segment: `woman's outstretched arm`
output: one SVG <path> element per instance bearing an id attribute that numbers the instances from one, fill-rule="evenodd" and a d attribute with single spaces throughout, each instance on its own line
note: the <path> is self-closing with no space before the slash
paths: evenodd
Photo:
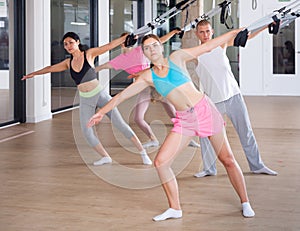
<path id="1" fill-rule="evenodd" d="M 161 43 L 165 43 L 166 42 L 170 39 L 176 34 L 180 33 L 181 32 L 180 28 L 176 29 L 175 27 L 175 29 L 171 31 L 165 35 L 161 37 L 160 38 Z"/>
<path id="2" fill-rule="evenodd" d="M 113 69 L 113 66 L 108 62 L 105 63 L 95 67 L 95 71 L 98 72 L 104 69 Z"/>
<path id="3" fill-rule="evenodd" d="M 127 36 L 128 36 L 127 34 L 114 40 L 106 44 L 99 47 L 91 48 L 88 51 L 91 55 L 95 57 L 105 53 L 106 52 L 113 49 L 118 46 L 125 42 Z"/>
<path id="4" fill-rule="evenodd" d="M 101 108 L 92 116 L 87 125 L 88 127 L 92 127 L 94 125 L 99 123 L 102 119 L 106 113 L 107 113 L 124 101 L 139 93 L 140 92 L 150 85 L 143 77 L 147 75 L 142 75 L 144 76 L 141 76 L 134 82 L 126 88 L 121 92 L 112 98 L 105 106 Z"/>
<path id="5" fill-rule="evenodd" d="M 63 61 L 54 65 L 45 67 L 41 69 L 28 74 L 23 76 L 24 77 L 20 80 L 25 80 L 29 78 L 32 78 L 37 75 L 41 75 L 52 72 L 60 72 L 68 69 L 69 67 L 69 65 L 70 59 L 67 59 Z"/>

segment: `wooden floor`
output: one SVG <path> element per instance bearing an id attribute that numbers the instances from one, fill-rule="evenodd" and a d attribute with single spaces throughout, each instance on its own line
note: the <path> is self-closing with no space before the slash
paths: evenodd
<path id="1" fill-rule="evenodd" d="M 88 147 L 80 136 L 77 124 L 78 120 L 77 110 L 58 114 L 51 120 L 35 124 L 23 124 L 0 130 L 0 231 L 35 231 L 86 230 L 90 231 L 109 230 L 167 230 L 240 231 L 263 231 L 268 230 L 277 231 L 300 231 L 300 97 L 246 97 L 249 112 L 263 160 L 268 167 L 278 171 L 279 176 L 255 175 L 250 173 L 246 160 L 236 135 L 230 123 L 227 126 L 228 136 L 236 157 L 244 173 L 251 202 L 256 214 L 255 218 L 247 219 L 242 217 L 240 203 L 229 182 L 223 167 L 218 163 L 218 176 L 195 179 L 192 175 L 202 167 L 200 149 L 187 148 L 174 164 L 174 168 L 178 170 L 178 178 L 183 215 L 182 219 L 154 222 L 151 218 L 167 209 L 167 202 L 162 189 L 159 185 L 153 167 L 142 166 L 138 155 L 132 154 L 136 151 L 116 132 L 111 129 L 109 122 L 105 120 L 98 129 L 99 137 L 115 161 L 112 165 L 94 167 L 90 164 L 99 157 Z M 160 141 L 171 126 L 167 117 L 159 103 L 150 107 L 146 119 L 156 118 L 152 125 Z M 121 113 L 128 118 L 131 101 L 120 106 Z M 132 127 L 144 142 L 147 137 L 131 122 Z M 156 151 L 150 150 L 150 158 L 154 158 Z"/>

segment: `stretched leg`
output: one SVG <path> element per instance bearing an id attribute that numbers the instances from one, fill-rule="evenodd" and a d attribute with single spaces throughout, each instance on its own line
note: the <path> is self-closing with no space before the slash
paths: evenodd
<path id="1" fill-rule="evenodd" d="M 130 127 L 123 119 L 120 113 L 117 108 L 114 108 L 114 109 L 107 113 L 107 115 L 110 119 L 112 123 L 119 131 L 123 133 L 126 138 L 130 139 L 137 148 L 141 155 L 144 164 L 149 165 L 153 164 L 152 163 L 152 162 L 148 156 L 140 141 L 134 132 Z M 105 92 L 106 91 L 101 91 L 99 97 L 97 104 L 98 107 L 103 107 L 111 98 L 112 97 Z"/>
<path id="2" fill-rule="evenodd" d="M 182 212 L 179 199 L 179 194 L 177 181 L 173 172 L 171 168 L 171 164 L 172 164 L 175 157 L 182 151 L 184 147 L 186 147 L 191 138 L 192 137 L 187 137 L 180 134 L 171 132 L 166 138 L 159 151 L 156 157 L 155 156 L 154 164 L 158 173 L 160 179 L 162 183 L 162 186 L 168 199 L 169 209 L 163 213 L 153 218 L 154 221 L 159 221 L 171 218 L 178 218 L 182 217 Z"/>
<path id="3" fill-rule="evenodd" d="M 156 137 L 151 128 L 149 124 L 145 121 L 144 117 L 147 110 L 149 106 L 151 98 L 150 97 L 151 88 L 149 87 L 144 90 L 138 95 L 137 101 L 134 113 L 134 120 L 135 122 L 144 133 L 149 137 L 150 141 L 144 144 L 143 147 L 145 148 L 158 146 L 159 144 L 157 137 Z"/>
<path id="4" fill-rule="evenodd" d="M 259 152 L 257 143 L 252 129 L 251 124 L 248 113 L 247 108 L 242 96 L 239 94 L 232 97 L 225 102 L 226 109 L 226 113 L 232 122 L 233 125 L 238 134 L 241 143 L 249 165 L 251 171 L 255 173 L 263 173 L 271 175 L 277 175 L 277 172 L 274 171 L 265 166 L 262 160 Z"/>
<path id="5" fill-rule="evenodd" d="M 90 146 L 92 146 L 94 150 L 102 156 L 104 156 L 98 161 L 94 162 L 94 165 L 101 165 L 112 162 L 111 158 L 99 140 L 94 130 L 94 128 L 88 128 L 87 126 L 87 122 L 88 122 L 90 117 L 95 113 L 96 101 L 98 97 L 98 93 L 97 95 L 88 98 L 80 97 L 80 106 L 79 110 L 80 116 L 80 121 L 81 129 L 86 139 Z"/>
<path id="6" fill-rule="evenodd" d="M 253 217 L 255 214 L 250 205 L 247 193 L 246 188 L 244 177 L 240 168 L 234 157 L 226 135 L 225 129 L 223 129 L 223 131 L 217 134 L 210 137 L 210 140 L 217 154 L 220 161 L 221 161 L 225 168 L 229 177 L 230 181 L 238 195 L 243 206 L 243 215 L 246 217 Z"/>
<path id="7" fill-rule="evenodd" d="M 202 157 L 203 166 L 203 170 L 195 174 L 194 176 L 200 178 L 198 177 L 212 176 L 217 174 L 216 163 L 216 157 L 215 152 L 208 138 L 200 138 L 201 153 Z"/>
<path id="8" fill-rule="evenodd" d="M 217 156 L 211 143 L 207 137 L 203 138 L 200 138 L 201 153 L 202 157 L 203 165 L 203 171 L 201 171 L 195 174 L 194 176 L 197 177 L 202 177 L 206 176 L 215 175 L 217 174 L 216 163 Z M 221 115 L 224 115 L 226 110 L 225 109 L 224 102 L 220 102 L 220 103 L 215 104 L 216 108 L 217 108 Z"/>

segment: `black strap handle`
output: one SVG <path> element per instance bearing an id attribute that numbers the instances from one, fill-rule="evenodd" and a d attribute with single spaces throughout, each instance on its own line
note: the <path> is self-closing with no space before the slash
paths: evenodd
<path id="1" fill-rule="evenodd" d="M 127 36 L 124 43 L 125 45 L 125 47 L 130 47 L 134 45 L 137 41 L 136 36 L 134 34 L 131 34 L 127 35 Z"/>
<path id="2" fill-rule="evenodd" d="M 272 18 L 275 23 L 272 23 L 268 25 L 268 29 L 270 34 L 272 34 L 276 35 L 278 33 L 280 25 L 280 19 L 277 18 L 276 15 L 272 17 Z"/>
<path id="3" fill-rule="evenodd" d="M 184 30 L 180 30 L 182 31 L 178 34 L 180 39 L 182 39 L 184 35 L 185 31 L 184 33 Z"/>
<path id="4" fill-rule="evenodd" d="M 248 29 L 244 29 L 244 30 L 239 32 L 235 38 L 234 41 L 234 46 L 238 47 L 241 46 L 241 47 L 245 47 L 246 43 L 248 39 Z"/>

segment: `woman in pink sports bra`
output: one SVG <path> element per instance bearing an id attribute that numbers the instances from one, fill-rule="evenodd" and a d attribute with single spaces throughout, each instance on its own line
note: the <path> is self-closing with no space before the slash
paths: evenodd
<path id="1" fill-rule="evenodd" d="M 182 217 L 182 212 L 180 204 L 178 187 L 176 178 L 171 168 L 174 159 L 188 144 L 192 136 L 208 137 L 217 154 L 219 159 L 226 169 L 231 183 L 239 197 L 242 204 L 242 212 L 244 217 L 253 217 L 255 214 L 251 207 L 248 197 L 244 178 L 240 168 L 234 157 L 225 132 L 223 119 L 219 112 L 205 95 L 196 89 L 194 85 L 188 78 L 188 74 L 185 63 L 207 52 L 233 38 L 237 35 L 240 29 L 236 29 L 229 32 L 207 42 L 208 43 L 191 48 L 178 50 L 172 53 L 167 60 L 163 55 L 163 47 L 158 37 L 154 35 L 147 35 L 143 38 L 142 43 L 144 53 L 154 66 L 140 75 L 138 79 L 124 90 L 113 98 L 110 102 L 99 110 L 89 121 L 88 126 L 92 126 L 100 122 L 104 115 L 123 101 L 137 94 L 147 87 L 152 86 L 172 103 L 177 111 L 173 129 L 166 138 L 155 158 L 154 163 L 169 203 L 169 208 L 161 214 L 153 218 L 154 222 L 163 220 Z"/>

